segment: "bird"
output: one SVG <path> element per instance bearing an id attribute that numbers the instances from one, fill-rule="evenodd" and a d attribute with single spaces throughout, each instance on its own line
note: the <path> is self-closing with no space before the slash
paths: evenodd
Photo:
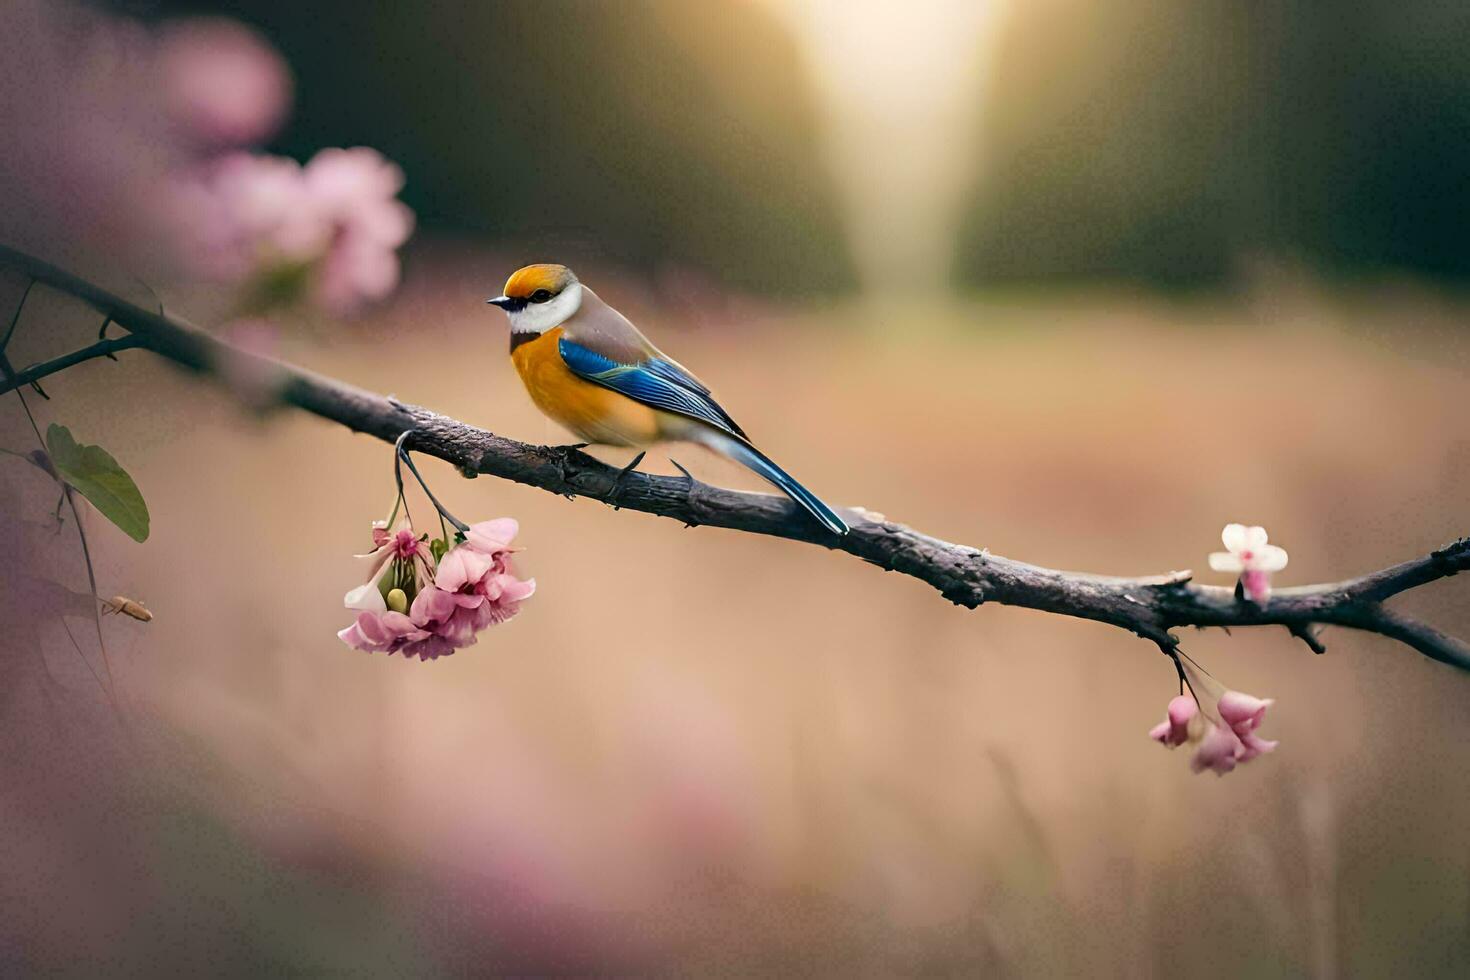
<path id="1" fill-rule="evenodd" d="M 532 400 L 541 411 L 589 444 L 644 448 L 662 441 L 684 441 L 699 444 L 752 470 L 789 497 L 831 533 L 844 536 L 850 527 L 837 513 L 763 453 L 692 372 L 659 349 L 624 316 L 607 303 L 563 264 L 541 263 L 519 268 L 507 280 L 503 294 L 486 300 L 509 315 L 511 359 Z M 635 468 L 644 456 L 641 452 L 618 478 Z"/>

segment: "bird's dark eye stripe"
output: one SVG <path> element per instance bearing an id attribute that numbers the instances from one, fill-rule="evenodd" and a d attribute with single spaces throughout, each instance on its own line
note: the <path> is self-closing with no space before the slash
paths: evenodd
<path id="1" fill-rule="evenodd" d="M 543 303 L 549 301 L 552 297 L 551 291 L 544 289 L 537 289 L 528 299 L 534 303 Z"/>

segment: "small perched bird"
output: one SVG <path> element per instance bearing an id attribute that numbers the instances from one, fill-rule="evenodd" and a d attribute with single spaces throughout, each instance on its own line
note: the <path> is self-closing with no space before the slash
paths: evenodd
<path id="1" fill-rule="evenodd" d="M 661 441 L 693 441 L 742 464 L 776 486 L 835 534 L 846 534 L 849 526 L 829 507 L 758 450 L 735 421 L 713 398 L 708 387 L 681 365 L 660 351 L 629 321 L 578 280 L 569 268 L 554 264 L 536 264 L 519 269 L 507 281 L 503 295 L 487 300 L 509 314 L 511 357 L 531 397 L 540 410 L 588 443 L 639 448 Z M 627 468 L 632 469 L 642 459 L 642 453 Z"/>

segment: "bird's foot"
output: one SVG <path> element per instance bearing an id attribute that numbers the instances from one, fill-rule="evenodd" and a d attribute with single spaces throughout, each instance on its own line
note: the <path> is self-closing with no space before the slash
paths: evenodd
<path id="1" fill-rule="evenodd" d="M 613 485 L 607 498 L 616 510 L 619 506 L 626 480 L 629 474 L 635 471 L 646 455 L 646 451 L 640 451 L 631 462 L 621 469 L 614 480 Z"/>
<path id="2" fill-rule="evenodd" d="M 565 454 L 575 451 L 580 451 L 589 447 L 590 443 L 575 443 L 569 444 L 546 447 L 551 451 Z"/>

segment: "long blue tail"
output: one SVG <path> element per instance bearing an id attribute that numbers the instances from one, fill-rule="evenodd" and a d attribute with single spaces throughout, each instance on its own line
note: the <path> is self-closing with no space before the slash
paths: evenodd
<path id="1" fill-rule="evenodd" d="M 706 440 L 710 447 L 747 467 L 772 484 L 805 509 L 824 526 L 835 534 L 846 535 L 850 527 L 833 510 L 782 469 L 773 461 L 749 444 L 724 434 L 711 432 Z"/>

